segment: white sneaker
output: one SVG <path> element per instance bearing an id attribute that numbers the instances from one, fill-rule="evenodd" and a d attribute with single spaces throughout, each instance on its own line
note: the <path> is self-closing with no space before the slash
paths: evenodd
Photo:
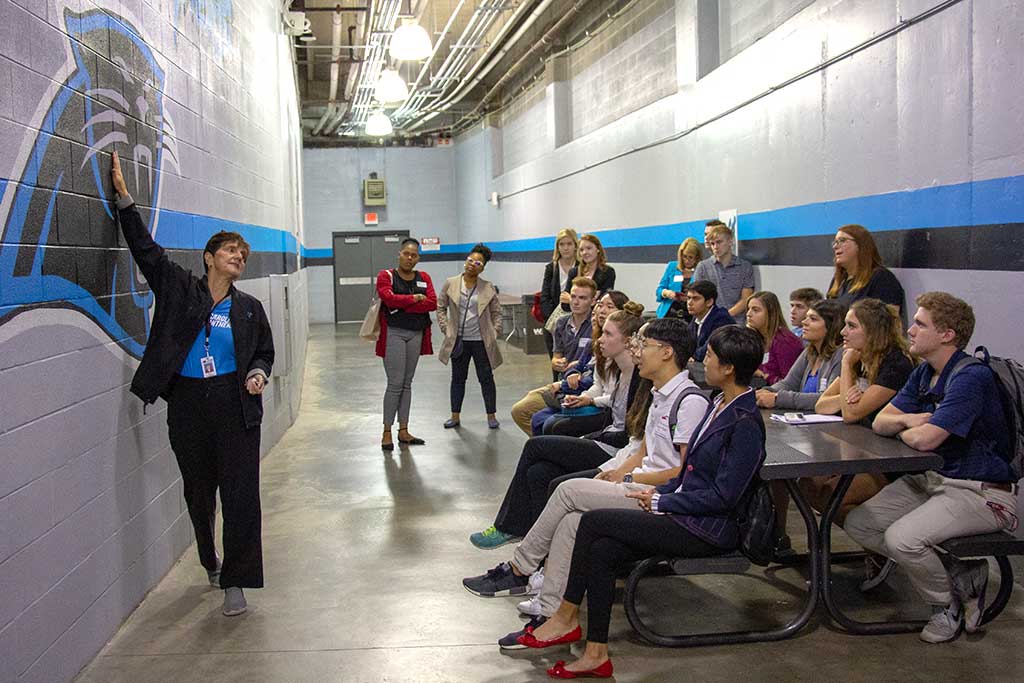
<path id="1" fill-rule="evenodd" d="M 953 570 L 950 574 L 954 597 L 964 606 L 965 620 L 965 631 L 973 634 L 979 630 L 986 606 L 986 593 L 989 571 L 989 565 L 987 559 L 968 561 L 956 561 L 952 566 Z"/>
<path id="2" fill-rule="evenodd" d="M 544 580 L 543 568 L 539 569 L 530 576 L 528 586 L 527 595 L 536 595 L 541 592 Z"/>
<path id="3" fill-rule="evenodd" d="M 951 641 L 957 638 L 964 628 L 963 616 L 957 604 L 951 604 L 944 607 L 934 607 L 932 617 L 921 632 L 919 638 L 925 642 L 935 644 Z"/>
<path id="4" fill-rule="evenodd" d="M 527 600 L 519 602 L 517 606 L 518 611 L 523 614 L 536 617 L 541 616 L 541 603 L 538 596 L 534 596 Z"/>

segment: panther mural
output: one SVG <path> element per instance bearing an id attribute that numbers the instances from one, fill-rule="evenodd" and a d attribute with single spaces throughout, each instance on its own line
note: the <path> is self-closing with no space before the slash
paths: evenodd
<path id="1" fill-rule="evenodd" d="M 130 20 L 97 9 L 81 13 L 65 9 L 64 20 L 69 39 L 67 48 L 73 68 L 63 85 L 51 88 L 52 100 L 36 127 L 40 131 L 23 161 L 21 172 L 7 187 L 0 208 L 0 225 L 4 226 L 0 243 L 0 325 L 29 309 L 48 308 L 72 309 L 88 317 L 132 356 L 140 358 L 146 342 L 153 298 L 126 251 L 118 248 L 108 173 L 110 152 L 119 152 L 129 187 L 152 233 L 157 232 L 161 166 L 178 167 L 171 119 L 163 107 L 165 75 L 155 54 Z M 92 204 L 95 211 L 72 211 L 74 203 L 67 199 L 68 211 L 61 210 L 59 231 L 55 229 L 58 201 L 68 194 Z M 90 51 L 86 46 L 109 44 L 110 63 Z M 83 244 L 71 235 L 88 235 L 88 249 L 68 249 Z M 83 143 L 71 145 L 70 164 L 63 136 Z"/>

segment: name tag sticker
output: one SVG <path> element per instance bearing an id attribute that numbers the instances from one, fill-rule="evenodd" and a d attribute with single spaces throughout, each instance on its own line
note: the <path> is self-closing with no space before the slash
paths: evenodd
<path id="1" fill-rule="evenodd" d="M 674 276 L 673 281 L 674 282 L 678 283 L 683 281 L 685 277 L 681 274 L 679 274 Z"/>
<path id="2" fill-rule="evenodd" d="M 427 283 L 422 281 L 417 281 L 416 286 L 421 289 L 426 289 L 427 285 Z"/>
<path id="3" fill-rule="evenodd" d="M 578 348 L 583 348 L 589 346 L 591 343 L 591 338 L 579 338 Z"/>
<path id="4" fill-rule="evenodd" d="M 204 378 L 212 377 L 216 375 L 216 370 L 214 358 L 208 355 L 201 358 L 201 366 Z"/>
<path id="5" fill-rule="evenodd" d="M 770 354 L 766 352 L 763 356 L 762 363 L 763 364 L 768 362 L 770 358 Z"/>

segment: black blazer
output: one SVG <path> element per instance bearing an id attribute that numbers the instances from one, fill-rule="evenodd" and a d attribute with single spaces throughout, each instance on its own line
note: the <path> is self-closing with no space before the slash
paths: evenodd
<path id="1" fill-rule="evenodd" d="M 708 341 L 713 331 L 721 326 L 736 324 L 733 318 L 724 307 L 720 306 L 716 303 L 708 313 L 698 335 L 696 318 L 689 323 L 689 330 L 696 339 L 697 345 L 693 357 L 695 361 L 702 362 L 705 358 Z"/>
<path id="2" fill-rule="evenodd" d="M 615 284 L 616 274 L 614 268 L 609 265 L 605 265 L 597 270 L 593 279 L 597 286 L 598 294 L 607 290 L 613 289 Z M 566 285 L 562 291 L 569 292 L 571 288 L 572 281 L 578 276 L 578 265 L 574 265 L 568 274 Z M 570 310 L 569 304 L 562 304 L 563 310 L 568 311 Z"/>
<path id="3" fill-rule="evenodd" d="M 156 298 L 154 315 L 145 351 L 131 384 L 131 391 L 147 404 L 155 402 L 158 397 L 167 398 L 172 384 L 197 336 L 209 317 L 214 304 L 204 275 L 201 279 L 170 260 L 162 247 L 153 240 L 136 207 L 132 204 L 118 212 L 123 234 L 134 259 Z M 247 374 L 258 367 L 269 378 L 274 359 L 274 349 L 270 325 L 260 301 L 232 286 L 229 291 L 232 301 L 230 315 L 235 351 L 239 392 L 246 428 L 259 426 L 263 412 L 261 395 L 250 395 L 244 386 Z"/>
<path id="4" fill-rule="evenodd" d="M 540 292 L 540 301 L 542 313 L 546 320 L 559 304 L 559 299 L 561 291 L 559 267 L 557 262 L 549 262 L 545 268 L 543 283 Z"/>

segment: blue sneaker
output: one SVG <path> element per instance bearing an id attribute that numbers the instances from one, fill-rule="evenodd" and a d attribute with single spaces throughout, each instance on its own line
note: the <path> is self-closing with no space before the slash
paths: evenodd
<path id="1" fill-rule="evenodd" d="M 526 594 L 529 589 L 529 576 L 517 576 L 508 562 L 503 562 L 483 575 L 463 579 L 463 585 L 469 592 L 482 597 L 494 597 L 507 595 L 512 596 Z"/>
<path id="2" fill-rule="evenodd" d="M 531 632 L 546 622 L 547 618 L 539 615 L 532 618 L 521 630 L 507 634 L 498 641 L 499 648 L 509 650 L 524 649 L 527 647 L 519 642 L 519 638 L 524 635 Z"/>
<path id="3" fill-rule="evenodd" d="M 474 533 L 470 537 L 471 543 L 476 547 L 482 549 L 492 549 L 521 540 L 521 538 L 502 532 L 493 525 L 483 531 Z"/>

